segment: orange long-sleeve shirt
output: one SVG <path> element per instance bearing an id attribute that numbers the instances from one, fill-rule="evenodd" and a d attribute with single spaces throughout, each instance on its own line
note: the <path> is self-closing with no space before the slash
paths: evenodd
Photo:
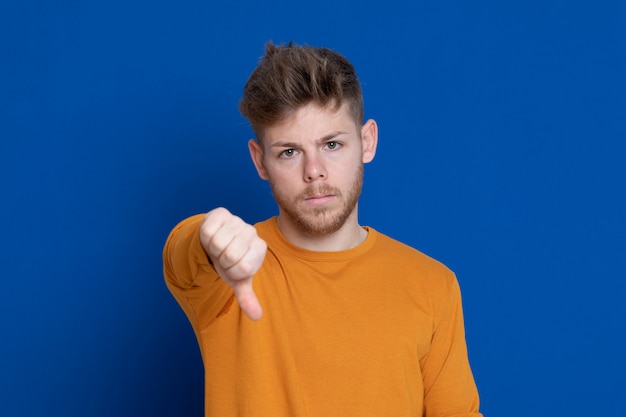
<path id="1" fill-rule="evenodd" d="M 454 274 L 443 265 L 421 253 L 370 228 L 367 239 L 358 247 L 340 252 L 313 252 L 294 247 L 280 234 L 275 217 L 257 224 L 257 233 L 268 243 L 268 252 L 262 267 L 255 276 L 253 286 L 264 310 L 261 321 L 250 321 L 240 310 L 230 287 L 223 282 L 209 263 L 199 241 L 198 228 L 203 216 L 199 215 L 182 221 L 171 233 L 164 248 L 164 273 L 168 287 L 189 318 L 198 339 L 205 368 L 205 408 L 207 416 L 294 417 L 372 416 L 383 417 L 434 416 L 480 417 L 478 394 L 468 362 L 459 287 Z"/>

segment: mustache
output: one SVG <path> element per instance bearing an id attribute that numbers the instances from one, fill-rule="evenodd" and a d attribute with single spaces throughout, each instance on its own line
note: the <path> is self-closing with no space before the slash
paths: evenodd
<path id="1" fill-rule="evenodd" d="M 341 197 L 342 192 L 338 189 L 327 185 L 321 186 L 313 186 L 307 188 L 297 196 L 297 200 L 300 200 L 322 195 L 334 195 L 338 197 Z"/>

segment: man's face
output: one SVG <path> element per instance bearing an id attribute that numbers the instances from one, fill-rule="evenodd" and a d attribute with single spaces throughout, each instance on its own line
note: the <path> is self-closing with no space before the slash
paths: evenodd
<path id="1" fill-rule="evenodd" d="M 279 123 L 265 129 L 262 143 L 251 142 L 251 151 L 260 176 L 269 181 L 272 191 L 280 210 L 281 224 L 285 223 L 308 235 L 323 235 L 337 232 L 351 216 L 356 216 L 356 209 L 363 183 L 363 164 L 374 157 L 363 150 L 369 148 L 362 135 L 363 128 L 357 127 L 345 105 L 336 111 L 312 103 L 302 107 Z M 256 145 L 256 152 L 252 149 Z"/>

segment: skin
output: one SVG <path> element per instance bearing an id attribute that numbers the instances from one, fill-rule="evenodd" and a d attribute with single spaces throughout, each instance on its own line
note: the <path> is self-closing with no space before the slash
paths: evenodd
<path id="1" fill-rule="evenodd" d="M 372 161 L 376 153 L 378 129 L 373 119 L 358 127 L 344 104 L 337 110 L 310 103 L 295 111 L 278 123 L 265 129 L 261 141 L 249 140 L 250 154 L 260 177 L 269 181 L 279 209 L 278 222 L 282 234 L 294 245 L 311 251 L 340 251 L 356 247 L 365 240 L 367 233 L 358 223 L 358 200 L 362 187 L 363 164 Z M 262 308 L 252 288 L 252 278 L 262 265 L 268 245 L 257 235 L 255 228 L 222 207 L 208 212 L 200 228 L 200 241 L 221 278 L 231 286 L 241 308 L 250 319 L 257 320 L 262 317 Z"/>

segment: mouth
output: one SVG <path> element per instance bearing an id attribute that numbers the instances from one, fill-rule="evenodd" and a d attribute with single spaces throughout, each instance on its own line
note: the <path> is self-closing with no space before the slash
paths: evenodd
<path id="1" fill-rule="evenodd" d="M 312 206 L 317 207 L 329 204 L 336 200 L 336 196 L 332 194 L 322 194 L 318 195 L 307 196 L 303 201 L 308 205 Z"/>

